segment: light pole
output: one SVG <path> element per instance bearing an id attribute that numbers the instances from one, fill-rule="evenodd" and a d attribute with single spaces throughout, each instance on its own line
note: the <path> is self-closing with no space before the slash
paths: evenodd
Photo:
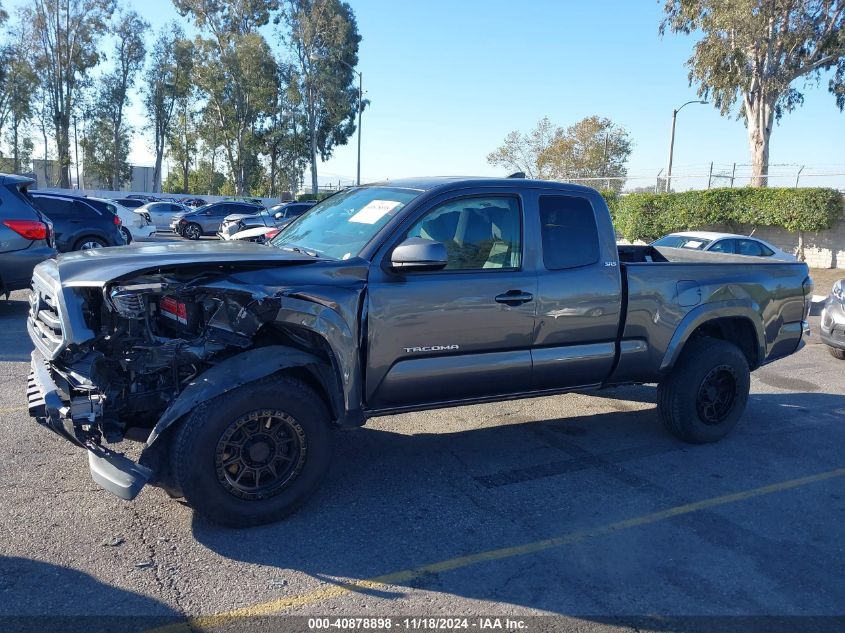
<path id="1" fill-rule="evenodd" d="M 358 100 L 357 131 L 357 175 L 356 184 L 360 186 L 361 182 L 361 136 L 362 114 L 363 103 L 362 102 L 362 72 L 357 71 L 352 65 L 342 59 L 338 59 L 338 61 L 350 69 L 353 73 L 357 75 L 359 80 Z"/>
<path id="2" fill-rule="evenodd" d="M 81 191 L 82 185 L 80 178 L 79 164 L 78 145 L 77 122 L 76 115 L 73 116 L 74 134 L 75 156 L 75 163 L 77 182 L 77 189 Z"/>
<path id="3" fill-rule="evenodd" d="M 666 192 L 670 192 L 673 159 L 673 151 L 675 134 L 676 118 L 679 111 L 687 105 L 694 103 L 703 104 L 707 104 L 708 102 L 704 100 L 692 100 L 683 104 L 673 111 L 671 129 L 669 153 L 666 184 Z"/>

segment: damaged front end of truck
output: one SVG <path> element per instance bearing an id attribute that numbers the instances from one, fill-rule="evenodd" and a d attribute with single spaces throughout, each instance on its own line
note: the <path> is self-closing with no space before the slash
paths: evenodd
<path id="1" fill-rule="evenodd" d="M 271 262 L 242 261 L 164 262 L 151 269 L 150 264 L 130 265 L 115 259 L 118 276 L 103 280 L 99 270 L 108 270 L 108 261 L 86 267 L 81 256 L 67 262 L 49 260 L 35 269 L 27 328 L 35 346 L 28 386 L 29 413 L 42 424 L 87 450 L 93 479 L 120 498 L 132 499 L 147 482 L 160 486 L 177 496 L 179 492 L 168 478 L 167 431 L 195 407 L 230 390 L 288 368 L 325 395 L 336 421 L 354 421 L 358 333 L 352 329 L 360 312 L 364 274 L 347 262 L 339 273 L 330 263 L 303 257 L 277 257 Z M 127 440 L 144 443 L 135 461 L 111 446 Z M 333 279 L 332 287 L 319 285 L 326 274 Z"/>

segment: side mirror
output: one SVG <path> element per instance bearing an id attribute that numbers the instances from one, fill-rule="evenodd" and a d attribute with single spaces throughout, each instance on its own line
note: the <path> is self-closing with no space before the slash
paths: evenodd
<path id="1" fill-rule="evenodd" d="M 391 257 L 392 268 L 406 270 L 438 270 L 444 268 L 448 262 L 445 245 L 440 242 L 415 237 L 406 239 L 393 250 Z"/>

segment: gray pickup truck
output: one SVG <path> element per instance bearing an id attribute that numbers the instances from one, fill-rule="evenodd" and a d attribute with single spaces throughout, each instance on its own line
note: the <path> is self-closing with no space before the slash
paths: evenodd
<path id="1" fill-rule="evenodd" d="M 331 427 L 361 425 L 372 416 L 560 393 L 628 383 L 658 383 L 658 413 L 670 431 L 688 443 L 718 441 L 735 426 L 747 403 L 750 371 L 800 349 L 812 287 L 806 265 L 647 246 L 618 247 L 607 206 L 597 191 L 579 186 L 518 179 L 411 179 L 348 189 L 323 201 L 283 230 L 269 245 L 211 242 L 147 245 L 68 254 L 36 267 L 27 329 L 35 345 L 28 389 L 31 416 L 87 451 L 93 479 L 116 495 L 131 500 L 147 482 L 183 497 L 201 514 L 224 525 L 243 526 L 278 520 L 310 496 L 331 463 Z M 136 448 L 113 444 L 132 439 Z"/>

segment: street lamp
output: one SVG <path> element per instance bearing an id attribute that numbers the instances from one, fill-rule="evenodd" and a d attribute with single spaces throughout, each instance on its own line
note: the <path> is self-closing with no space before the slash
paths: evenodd
<path id="1" fill-rule="evenodd" d="M 693 103 L 702 104 L 707 104 L 708 102 L 704 100 L 692 100 L 683 104 L 673 111 L 671 129 L 669 153 L 666 186 L 666 192 L 670 192 L 672 170 L 674 141 L 675 135 L 676 119 L 678 112 L 686 106 Z"/>
<path id="2" fill-rule="evenodd" d="M 359 187 L 361 183 L 361 140 L 362 110 L 363 106 L 362 99 L 362 72 L 358 71 L 350 64 L 343 60 L 339 59 L 337 60 L 350 69 L 355 74 L 357 74 L 359 81 L 358 101 L 357 132 L 357 176 L 356 183 Z"/>
<path id="3" fill-rule="evenodd" d="M 362 98 L 362 72 L 356 70 L 355 67 L 342 59 L 338 58 L 334 60 L 339 62 L 348 68 L 357 75 L 359 80 L 357 126 L 357 175 L 356 184 L 360 186 L 361 182 L 361 139 L 362 111 L 363 107 Z M 309 57 L 313 61 L 321 61 L 325 58 L 313 52 Z"/>

